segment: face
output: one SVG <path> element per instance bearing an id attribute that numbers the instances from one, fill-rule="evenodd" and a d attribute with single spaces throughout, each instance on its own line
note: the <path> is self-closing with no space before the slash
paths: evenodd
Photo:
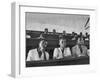
<path id="1" fill-rule="evenodd" d="M 41 42 L 40 40 L 39 47 L 42 48 L 46 48 L 48 43 L 46 42 L 48 41 L 43 40 Z"/>
<path id="2" fill-rule="evenodd" d="M 65 48 L 66 46 L 66 40 L 64 39 L 60 39 L 59 43 L 60 47 Z"/>
<path id="3" fill-rule="evenodd" d="M 46 34 L 48 31 L 48 29 L 45 29 Z"/>
<path id="4" fill-rule="evenodd" d="M 82 45 L 84 44 L 84 40 L 79 38 L 78 37 L 77 44 Z"/>

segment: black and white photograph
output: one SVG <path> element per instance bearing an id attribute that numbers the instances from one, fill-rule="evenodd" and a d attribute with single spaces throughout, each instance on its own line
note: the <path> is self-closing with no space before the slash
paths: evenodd
<path id="1" fill-rule="evenodd" d="M 91 19 L 90 15 L 82 14 L 70 14 L 52 13 L 34 12 L 25 12 L 25 48 L 26 48 L 25 55 L 26 58 L 25 59 L 26 64 L 24 65 L 27 67 L 33 67 L 50 66 L 65 66 L 71 65 L 69 66 L 78 65 L 89 65 L 90 63 L 90 27 L 90 19 Z"/>
<path id="2" fill-rule="evenodd" d="M 78 79 L 82 78 L 81 74 L 84 76 L 83 74 L 93 73 L 95 72 L 97 68 L 98 61 L 99 56 L 97 54 L 99 53 L 95 51 L 97 51 L 95 41 L 98 44 L 99 41 L 96 41 L 96 36 L 100 34 L 96 34 L 96 29 L 97 22 L 96 24 L 97 13 L 96 15 L 97 9 L 88 6 L 88 7 L 73 6 L 69 5 L 63 6 L 57 6 L 41 5 L 36 5 L 29 3 L 18 3 L 14 2 L 11 6 L 12 6 L 11 11 L 11 29 L 12 33 L 11 41 L 12 45 L 11 54 L 11 75 L 14 77 L 29 77 L 33 76 L 37 77 L 41 76 L 42 77 L 54 76 L 55 78 L 59 76 L 64 75 L 69 79 L 73 76 L 72 75 L 76 76 L 77 73 L 78 75 Z"/>

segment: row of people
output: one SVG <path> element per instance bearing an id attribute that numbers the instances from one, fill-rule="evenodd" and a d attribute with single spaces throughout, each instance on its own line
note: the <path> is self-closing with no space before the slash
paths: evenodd
<path id="1" fill-rule="evenodd" d="M 66 58 L 70 56 L 75 57 L 85 56 L 89 56 L 89 52 L 87 48 L 84 44 L 84 40 L 83 39 L 79 37 L 78 39 L 77 37 L 77 42 L 75 46 L 74 45 L 70 51 L 70 48 L 68 47 L 66 47 L 66 39 L 65 38 L 61 38 L 59 39 L 59 43 L 60 47 L 54 49 L 53 54 L 53 59 L 59 59 Z M 29 50 L 28 54 L 27 61 L 34 61 L 45 60 L 49 60 L 49 54 L 46 50 L 46 48 L 48 44 L 48 42 L 43 38 L 44 39 L 40 39 L 39 46 L 38 48 Z"/>
<path id="2" fill-rule="evenodd" d="M 72 35 L 74 40 L 77 36 L 84 37 L 84 39 L 89 40 L 89 34 L 86 32 L 84 36 L 81 31 L 79 35 L 77 33 L 73 32 L 71 34 L 71 37 Z M 48 29 L 49 28 L 45 28 L 44 33 L 45 34 L 49 34 Z M 62 35 L 68 36 L 67 35 L 67 34 L 65 30 L 63 30 Z M 54 28 L 52 34 L 57 34 L 56 30 Z"/>
<path id="3" fill-rule="evenodd" d="M 34 35 L 32 37 L 31 33 L 33 34 L 36 33 L 34 34 L 41 34 L 54 35 L 60 35 L 69 36 L 69 34 L 68 35 L 64 29 L 62 33 L 58 33 L 57 34 L 56 29 L 52 29 L 54 30 L 51 32 L 48 31 L 48 28 L 45 28 L 44 31 L 40 31 L 41 32 L 39 33 L 39 31 L 32 32 L 34 33 L 30 32 L 27 32 L 26 38 L 32 38 Z M 71 39 L 74 40 L 78 37 L 76 36 L 84 37 L 85 40 L 89 40 L 90 35 L 86 32 L 84 36 L 82 32 L 79 33 L 81 34 L 78 34 L 74 32 L 73 31 L 70 35 L 70 36 L 74 37 Z"/>

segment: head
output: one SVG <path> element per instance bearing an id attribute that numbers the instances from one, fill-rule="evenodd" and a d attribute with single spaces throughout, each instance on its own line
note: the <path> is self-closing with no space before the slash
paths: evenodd
<path id="1" fill-rule="evenodd" d="M 84 36 L 83 35 L 81 31 L 80 33 L 80 37 Z"/>
<path id="2" fill-rule="evenodd" d="M 67 34 L 66 33 L 65 29 L 63 32 L 63 35 Z"/>
<path id="3" fill-rule="evenodd" d="M 78 36 L 77 43 L 79 45 L 84 45 L 84 39 L 79 37 Z"/>
<path id="4" fill-rule="evenodd" d="M 53 34 L 57 33 L 56 32 L 55 28 L 54 30 L 53 28 Z"/>
<path id="5" fill-rule="evenodd" d="M 39 43 L 39 48 L 44 49 L 46 48 L 48 43 L 47 42 L 46 40 L 41 40 Z"/>
<path id="6" fill-rule="evenodd" d="M 59 40 L 59 44 L 61 48 L 65 48 L 66 46 L 66 39 L 62 38 L 60 39 Z"/>
<path id="7" fill-rule="evenodd" d="M 75 32 L 72 32 L 72 36 L 76 35 L 75 34 Z"/>
<path id="8" fill-rule="evenodd" d="M 88 33 L 86 31 L 85 36 L 88 37 Z"/>
<path id="9" fill-rule="evenodd" d="M 44 32 L 47 33 L 48 33 L 48 28 L 45 28 Z"/>

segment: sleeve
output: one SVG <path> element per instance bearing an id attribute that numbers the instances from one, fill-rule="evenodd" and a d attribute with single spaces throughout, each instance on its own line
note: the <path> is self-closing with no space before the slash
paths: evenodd
<path id="1" fill-rule="evenodd" d="M 89 56 L 89 52 L 86 46 L 86 56 Z"/>
<path id="2" fill-rule="evenodd" d="M 53 59 L 56 59 L 58 54 L 58 52 L 57 48 L 55 48 L 53 54 Z"/>
<path id="3" fill-rule="evenodd" d="M 76 56 L 75 52 L 75 48 L 73 46 L 72 48 L 72 56 Z"/>
<path id="4" fill-rule="evenodd" d="M 65 56 L 71 56 L 71 51 L 69 47 L 68 46 L 67 51 Z"/>
<path id="5" fill-rule="evenodd" d="M 49 60 L 49 53 L 47 51 L 47 58 L 45 59 Z"/>
<path id="6" fill-rule="evenodd" d="M 27 57 L 27 61 L 31 61 L 31 52 L 30 50 Z"/>
<path id="7" fill-rule="evenodd" d="M 88 48 L 87 53 L 87 55 L 90 56 L 90 52 Z"/>

